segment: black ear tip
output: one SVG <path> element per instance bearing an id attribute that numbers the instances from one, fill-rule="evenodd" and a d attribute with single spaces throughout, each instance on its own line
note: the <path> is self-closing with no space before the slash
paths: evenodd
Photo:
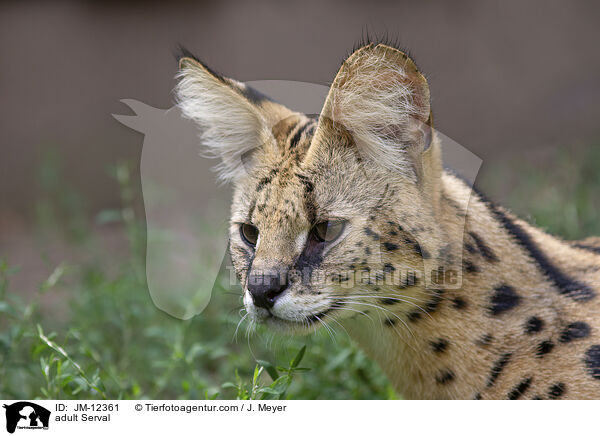
<path id="1" fill-rule="evenodd" d="M 224 77 L 219 73 L 214 70 L 207 65 L 191 52 L 180 44 L 178 44 L 177 48 L 174 54 L 180 68 L 183 67 L 181 63 L 182 59 L 191 59 L 195 62 L 200 65 L 213 76 L 222 82 L 226 82 L 225 81 Z"/>
<path id="2" fill-rule="evenodd" d="M 178 44 L 175 50 L 174 49 L 174 54 L 175 58 L 178 63 L 184 58 L 190 58 L 200 63 L 202 62 L 190 51 L 181 44 Z"/>

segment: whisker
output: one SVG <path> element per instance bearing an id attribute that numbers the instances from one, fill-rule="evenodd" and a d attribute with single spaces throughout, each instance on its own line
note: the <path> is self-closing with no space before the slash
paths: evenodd
<path id="1" fill-rule="evenodd" d="M 246 331 L 247 344 L 251 355 L 253 359 L 253 360 L 257 360 L 256 357 L 256 356 L 252 348 L 252 345 L 250 339 L 250 331 L 253 327 L 255 323 L 255 322 L 252 318 Z"/>
<path id="2" fill-rule="evenodd" d="M 342 328 L 348 337 L 349 338 L 351 338 L 348 332 L 344 326 L 337 320 L 334 318 L 329 319 L 334 322 Z M 339 309 L 344 310 L 342 309 L 345 309 L 340 307 Z"/>
<path id="3" fill-rule="evenodd" d="M 340 294 L 340 296 L 363 296 L 377 298 L 383 298 L 387 297 L 396 298 L 402 298 L 408 300 L 423 301 L 423 298 L 410 296 L 400 293 L 390 293 L 386 294 L 377 292 L 376 293 L 368 289 L 359 288 L 356 290 L 361 291 L 366 293 L 364 294 L 356 294 L 354 293 L 350 294 L 344 293 L 346 294 Z"/>
<path id="4" fill-rule="evenodd" d="M 232 340 L 234 340 L 237 344 L 237 334 L 240 326 L 243 322 L 248 316 L 250 314 L 246 313 L 239 321 L 237 324 Z"/>
<path id="5" fill-rule="evenodd" d="M 324 326 L 329 335 L 331 339 L 334 344 L 337 344 L 337 341 L 336 341 L 332 330 L 331 327 L 318 316 L 316 315 L 313 316 L 318 320 L 318 321 L 320 324 Z"/>
<path id="6" fill-rule="evenodd" d="M 333 296 L 337 299 L 346 299 L 363 298 L 367 298 L 388 299 L 403 302 L 410 304 L 416 305 L 416 303 L 410 301 L 396 296 L 386 295 L 347 295 L 343 296 Z"/>
<path id="7" fill-rule="evenodd" d="M 371 316 L 367 313 L 354 308 L 350 308 L 344 305 L 337 305 L 334 303 L 331 307 L 336 309 L 337 310 L 346 310 L 354 312 L 362 315 L 368 318 L 375 327 L 375 323 Z"/>
<path id="8" fill-rule="evenodd" d="M 364 298 L 392 299 L 406 303 L 411 305 L 415 307 L 421 311 L 431 319 L 433 319 L 428 311 L 424 309 L 424 308 L 413 302 L 405 300 L 401 298 L 393 296 L 379 295 L 374 295 L 370 294 L 368 295 L 357 295 L 335 296 L 336 299 L 345 299 L 350 300 Z"/>
<path id="9" fill-rule="evenodd" d="M 381 310 L 390 314 L 399 320 L 404 326 L 415 340 L 417 339 L 414 333 L 407 323 L 399 316 L 390 310 L 380 306 L 373 304 L 360 301 L 353 301 L 354 304 L 358 304 L 376 308 L 377 309 Z M 405 339 L 405 343 L 408 345 L 416 352 L 416 351 Z M 398 330 L 394 326 L 394 330 L 402 336 Z"/>

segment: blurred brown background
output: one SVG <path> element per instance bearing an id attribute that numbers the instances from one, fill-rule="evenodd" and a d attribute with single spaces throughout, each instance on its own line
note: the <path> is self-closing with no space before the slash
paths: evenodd
<path id="1" fill-rule="evenodd" d="M 107 176 L 107 166 L 120 159 L 138 160 L 143 137 L 115 121 L 110 113 L 129 113 L 119 100 L 130 97 L 164 109 L 171 106 L 176 64 L 172 53 L 180 42 L 217 70 L 240 80 L 283 79 L 325 84 L 332 79 L 341 61 L 365 31 L 394 38 L 410 50 L 429 79 L 437 128 L 484 159 L 483 172 L 499 158 L 538 160 L 558 148 L 598 145 L 600 105 L 599 3 L 588 1 L 505 1 L 351 2 L 306 0 L 293 3 L 270 1 L 73 2 L 4 2 L 0 4 L 0 95 L 2 100 L 0 122 L 0 233 L 24 232 L 35 214 L 35 203 L 45 182 L 38 169 L 50 150 L 54 150 L 63 162 L 61 177 L 82 194 L 87 210 L 93 213 L 119 203 L 118 185 Z"/>

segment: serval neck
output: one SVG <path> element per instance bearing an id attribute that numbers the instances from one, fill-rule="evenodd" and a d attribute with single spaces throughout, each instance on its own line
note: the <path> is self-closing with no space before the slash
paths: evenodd
<path id="1" fill-rule="evenodd" d="M 544 312 L 546 333 L 557 337 L 562 327 L 560 312 L 565 302 L 582 302 L 594 297 L 595 291 L 560 268 L 562 258 L 567 255 L 577 255 L 577 251 L 568 244 L 541 231 L 514 217 L 502 208 L 491 203 L 476 191 L 469 195 L 467 186 L 452 176 L 446 175 L 441 208 L 442 220 L 452 233 L 461 222 L 455 218 L 460 207 L 469 198 L 464 220 L 464 238 L 461 255 L 462 275 L 460 286 L 430 292 L 423 286 L 413 289 L 408 298 L 419 303 L 424 312 L 416 318 L 406 309 L 407 305 L 393 308 L 384 306 L 369 313 L 370 318 L 357 316 L 343 325 L 366 353 L 377 362 L 390 379 L 399 393 L 406 398 L 435 399 L 480 397 L 482 391 L 492 389 L 495 380 L 489 369 L 504 366 L 510 356 L 516 356 L 530 348 L 531 344 L 522 342 L 521 337 L 536 333 L 542 321 L 531 314 Z M 537 345 L 542 354 L 554 345 L 549 340 Z M 439 300 L 431 305 L 432 295 Z"/>

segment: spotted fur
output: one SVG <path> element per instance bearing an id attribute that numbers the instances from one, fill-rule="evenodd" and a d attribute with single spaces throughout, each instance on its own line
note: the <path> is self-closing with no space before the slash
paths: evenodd
<path id="1" fill-rule="evenodd" d="M 572 243 L 553 237 L 512 215 L 442 167 L 440 143 L 432 127 L 428 84 L 411 59 L 398 49 L 382 44 L 367 44 L 346 59 L 334 80 L 320 117 L 314 119 L 287 109 L 234 80 L 222 77 L 188 54 L 181 59 L 177 95 L 182 113 L 200 124 L 202 140 L 213 154 L 221 158 L 220 177 L 234 184 L 230 229 L 230 243 L 233 262 L 244 289 L 244 303 L 252 323 L 260 322 L 281 332 L 309 333 L 324 325 L 350 334 L 385 371 L 400 394 L 407 398 L 436 399 L 600 399 L 600 237 Z M 282 278 L 276 293 L 259 305 L 248 287 L 248 275 L 263 272 Z M 315 237 L 315 225 L 334 220 L 345 223 L 340 234 L 330 243 Z M 255 245 L 248 244 L 241 236 L 240 227 L 244 223 L 257 227 L 259 235 Z"/>

